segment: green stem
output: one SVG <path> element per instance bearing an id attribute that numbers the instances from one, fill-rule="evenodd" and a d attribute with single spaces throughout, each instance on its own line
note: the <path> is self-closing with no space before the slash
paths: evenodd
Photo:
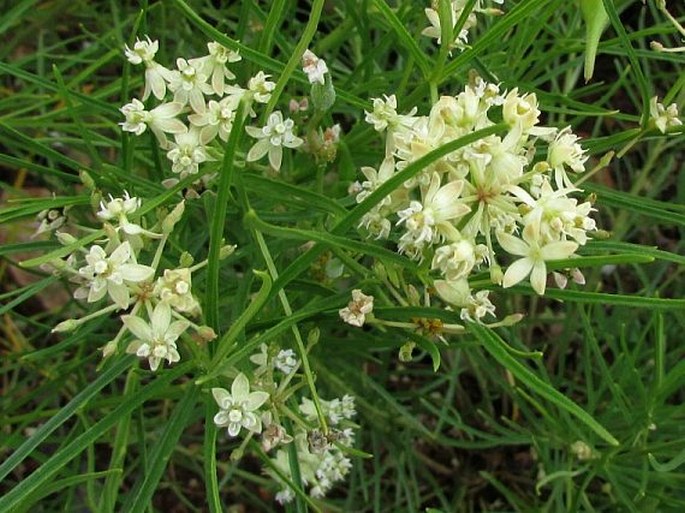
<path id="1" fill-rule="evenodd" d="M 315 387 L 313 374 L 310 367 L 306 349 L 297 324 L 293 324 L 291 329 L 295 338 L 297 347 L 302 363 L 305 379 L 309 387 L 321 427 L 324 433 L 328 433 L 328 426 L 322 410 L 319 397 Z M 278 278 L 278 273 L 267 245 L 260 230 L 252 229 L 253 233 L 272 278 L 275 280 Z M 284 312 L 289 318 L 293 313 L 290 304 L 283 288 L 278 293 Z"/>
<path id="2" fill-rule="evenodd" d="M 210 235 L 210 244 L 208 258 L 206 302 L 207 324 L 219 333 L 219 272 L 220 264 L 219 260 L 221 247 L 223 242 L 223 235 L 235 163 L 234 156 L 239 145 L 243 130 L 245 105 L 241 103 L 238 108 L 232 128 L 226 145 L 215 204 Z"/>

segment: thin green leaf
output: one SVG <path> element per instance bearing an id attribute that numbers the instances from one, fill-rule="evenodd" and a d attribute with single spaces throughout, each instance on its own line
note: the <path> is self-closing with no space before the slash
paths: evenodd
<path id="1" fill-rule="evenodd" d="M 488 328 L 477 323 L 469 323 L 468 328 L 476 336 L 486 350 L 502 365 L 529 388 L 552 403 L 568 412 L 595 432 L 600 437 L 611 445 L 618 446 L 620 442 L 591 416 L 575 403 L 545 382 L 510 354 L 503 346 L 503 342 L 498 335 Z"/>

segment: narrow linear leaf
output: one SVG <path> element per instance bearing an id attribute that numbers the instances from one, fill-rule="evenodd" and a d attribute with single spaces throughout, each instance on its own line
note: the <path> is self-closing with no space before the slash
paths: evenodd
<path id="1" fill-rule="evenodd" d="M 126 512 L 136 513 L 143 511 L 147 508 L 167 466 L 169 460 L 176 447 L 178 440 L 192 415 L 199 395 L 200 389 L 191 383 L 187 387 L 184 395 L 175 408 L 169 419 L 166 421 L 165 428 L 150 452 L 150 464 L 144 473 L 141 473 L 139 479 L 122 510 Z"/>
<path id="2" fill-rule="evenodd" d="M 618 440 L 612 435 L 590 415 L 575 403 L 555 389 L 536 375 L 528 368 L 511 355 L 503 346 L 503 342 L 498 335 L 488 328 L 477 323 L 469 323 L 469 329 L 478 339 L 486 350 L 503 366 L 512 373 L 515 377 L 529 388 L 558 407 L 564 409 L 595 432 L 599 436 L 611 445 L 619 446 Z"/>
<path id="3" fill-rule="evenodd" d="M 107 369 L 68 403 L 64 406 L 41 427 L 0 465 L 0 480 L 4 479 L 15 467 L 31 454 L 33 450 L 66 421 L 79 409 L 84 407 L 98 392 L 122 373 L 132 364 L 134 357 L 127 356 L 114 362 L 112 366 Z"/>
<path id="4" fill-rule="evenodd" d="M 0 511 L 9 511 L 19 503 L 35 494 L 50 482 L 55 474 L 72 460 L 84 452 L 86 448 L 102 436 L 119 422 L 121 417 L 128 414 L 149 399 L 156 396 L 166 390 L 171 382 L 193 368 L 194 362 L 187 363 L 177 366 L 157 376 L 153 382 L 140 390 L 136 395 L 123 402 L 105 417 L 58 451 L 30 475 L 18 484 L 0 499 Z M 127 356 L 120 361 L 126 363 L 125 368 L 130 364 L 133 357 Z"/>

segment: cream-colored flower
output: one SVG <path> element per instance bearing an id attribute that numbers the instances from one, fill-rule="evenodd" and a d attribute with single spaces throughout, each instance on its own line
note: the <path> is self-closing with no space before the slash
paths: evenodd
<path id="1" fill-rule="evenodd" d="M 574 242 L 563 240 L 541 244 L 540 238 L 533 225 L 527 225 L 522 232 L 523 240 L 503 232 L 497 232 L 496 236 L 502 248 L 511 254 L 523 257 L 509 265 L 504 275 L 502 285 L 505 289 L 520 282 L 530 275 L 530 284 L 539 295 L 543 295 L 546 287 L 547 270 L 545 262 L 551 260 L 558 260 L 570 257 L 578 249 L 578 244 Z"/>
<path id="2" fill-rule="evenodd" d="M 352 301 L 349 302 L 347 307 L 339 310 L 339 315 L 343 321 L 353 326 L 360 327 L 364 325 L 366 315 L 370 314 L 373 310 L 374 302 L 374 297 L 370 295 L 366 295 L 359 289 L 354 289 L 352 292 Z"/>
<path id="3" fill-rule="evenodd" d="M 147 358 L 152 371 L 156 371 L 163 359 L 170 364 L 177 362 L 181 359 L 177 349 L 176 341 L 179 337 L 189 326 L 189 322 L 180 320 L 171 322 L 171 310 L 168 304 L 162 302 L 157 305 L 150 316 L 149 324 L 139 317 L 132 315 L 126 315 L 121 318 L 124 324 L 137 338 L 128 347 L 126 351 L 142 358 Z"/>
<path id="4" fill-rule="evenodd" d="M 95 302 L 107 295 L 122 309 L 127 308 L 130 302 L 130 284 L 143 282 L 151 278 L 154 274 L 154 269 L 148 266 L 137 264 L 129 242 L 127 241 L 119 245 L 109 256 L 103 248 L 96 245 L 92 246 L 85 257 L 87 265 L 78 269 L 78 279 L 85 284 L 74 292 L 74 296 L 78 299 L 85 299 L 89 302 Z"/>
<path id="5" fill-rule="evenodd" d="M 214 417 L 214 423 L 221 428 L 226 427 L 229 436 L 236 437 L 243 428 L 254 433 L 260 433 L 262 429 L 261 417 L 256 412 L 269 399 L 269 393 L 262 391 L 250 392 L 250 384 L 248 378 L 241 372 L 233 381 L 230 392 L 222 388 L 212 388 L 212 394 L 220 409 Z"/>
<path id="6" fill-rule="evenodd" d="M 650 101 L 650 120 L 657 128 L 660 132 L 665 133 L 671 128 L 682 125 L 682 122 L 679 118 L 678 106 L 674 103 L 672 103 L 666 108 L 662 103 L 658 102 L 658 96 L 653 96 Z"/>
<path id="7" fill-rule="evenodd" d="M 275 111 L 269 117 L 267 123 L 263 128 L 258 128 L 249 126 L 245 127 L 248 134 L 258 140 L 248 152 L 246 159 L 249 162 L 257 161 L 263 157 L 268 153 L 269 163 L 274 170 L 280 170 L 282 159 L 283 147 L 292 148 L 296 148 L 302 145 L 304 141 L 293 134 L 294 122 L 289 118 L 284 120 L 281 111 Z"/>

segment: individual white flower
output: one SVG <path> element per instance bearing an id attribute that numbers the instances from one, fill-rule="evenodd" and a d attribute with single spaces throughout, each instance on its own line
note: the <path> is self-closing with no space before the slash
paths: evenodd
<path id="1" fill-rule="evenodd" d="M 226 142 L 232 128 L 240 98 L 237 96 L 227 96 L 220 101 L 210 100 L 204 113 L 193 113 L 188 116 L 189 122 L 194 126 L 200 128 L 200 141 L 204 146 L 210 143 L 218 134 L 221 140 Z"/>
<path id="2" fill-rule="evenodd" d="M 115 198 L 110 195 L 110 199 L 107 203 L 100 201 L 100 210 L 96 213 L 97 217 L 104 221 L 115 221 L 118 225 L 117 229 L 121 229 L 125 233 L 129 235 L 151 234 L 139 225 L 128 221 L 128 215 L 132 214 L 140 208 L 142 202 L 139 198 L 130 196 L 128 192 L 124 190 L 124 196 L 120 198 Z"/>
<path id="3" fill-rule="evenodd" d="M 594 210 L 589 202 L 578 205 L 577 199 L 568 197 L 569 193 L 576 191 L 578 189 L 562 189 L 554 190 L 545 176 L 536 193 L 538 197 L 535 199 L 519 186 L 512 186 L 508 189 L 512 194 L 523 201 L 530 209 L 524 217 L 525 225 L 532 225 L 535 232 L 540 234 L 542 240 L 549 241 L 558 240 L 562 234 L 573 238 L 583 246 L 587 241 L 587 231 L 595 230 L 595 221 L 590 217 L 590 213 Z"/>
<path id="4" fill-rule="evenodd" d="M 298 367 L 299 363 L 298 359 L 296 357 L 295 353 L 291 348 L 286 350 L 280 350 L 274 359 L 273 363 L 275 368 L 287 375 L 290 374 Z"/>
<path id="5" fill-rule="evenodd" d="M 450 222 L 463 216 L 469 212 L 471 208 L 459 200 L 464 184 L 463 180 L 456 180 L 440 187 L 441 177 L 435 172 L 428 187 L 422 189 L 422 201 L 411 201 L 409 207 L 398 212 L 400 219 L 396 225 L 404 223 L 407 231 L 403 237 L 408 241 L 420 245 L 425 243 L 430 244 L 446 236 L 458 237 L 456 230 Z"/>
<path id="6" fill-rule="evenodd" d="M 297 148 L 303 144 L 303 140 L 293 134 L 294 122 L 289 118 L 284 120 L 281 111 L 275 111 L 269 117 L 267 123 L 262 129 L 249 126 L 245 127 L 248 134 L 258 140 L 251 148 L 248 153 L 246 158 L 249 163 L 260 159 L 268 153 L 269 162 L 273 169 L 279 170 L 282 162 L 282 147 Z"/>
<path id="7" fill-rule="evenodd" d="M 121 318 L 124 324 L 137 338 L 127 348 L 127 353 L 134 354 L 142 358 L 147 358 L 152 371 L 156 371 L 164 359 L 170 364 L 180 361 L 180 356 L 177 349 L 176 341 L 189 326 L 189 322 L 181 320 L 171 322 L 171 309 L 167 303 L 160 302 L 154 309 L 150 316 L 149 324 L 139 317 L 134 315 L 126 315 Z"/>
<path id="8" fill-rule="evenodd" d="M 361 167 L 361 171 L 367 179 L 359 184 L 359 191 L 356 197 L 357 203 L 360 203 L 381 185 L 394 175 L 395 169 L 394 159 L 386 156 L 378 170 L 368 166 Z M 378 205 L 385 205 L 391 202 L 390 195 L 382 200 Z"/>
<path id="9" fill-rule="evenodd" d="M 225 89 L 225 79 L 231 80 L 235 79 L 235 75 L 227 68 L 226 64 L 240 61 L 242 58 L 237 51 L 230 50 L 217 42 L 208 42 L 207 47 L 210 55 L 188 61 L 191 65 L 198 69 L 202 69 L 203 73 L 211 78 L 211 85 L 213 92 L 219 96 L 223 96 Z"/>
<path id="10" fill-rule="evenodd" d="M 502 248 L 511 254 L 523 257 L 510 264 L 504 275 L 502 285 L 505 289 L 515 285 L 530 275 L 530 283 L 536 293 L 543 296 L 546 285 L 547 270 L 545 261 L 569 258 L 578 249 L 578 244 L 574 242 L 563 240 L 545 243 L 541 243 L 539 234 L 532 225 L 527 225 L 522 232 L 523 240 L 503 232 L 497 232 L 496 236 Z"/>
<path id="11" fill-rule="evenodd" d="M 325 413 L 330 421 L 331 425 L 337 425 L 344 420 L 351 420 L 356 414 L 355 399 L 353 395 L 346 394 L 341 398 L 336 398 L 328 402 L 324 402 L 323 408 L 324 406 Z"/>
<path id="12" fill-rule="evenodd" d="M 229 436 L 236 437 L 243 428 L 254 433 L 260 433 L 262 429 L 262 422 L 260 416 L 255 412 L 269 399 L 269 393 L 262 391 L 250 392 L 250 384 L 248 378 L 241 372 L 233 381 L 230 393 L 222 388 L 212 388 L 212 395 L 219 406 L 220 410 L 214 417 L 214 423 L 221 428 L 226 427 Z"/>
<path id="13" fill-rule="evenodd" d="M 89 302 L 98 301 L 108 294 L 113 301 L 121 308 L 128 308 L 130 301 L 130 293 L 129 284 L 142 282 L 151 278 L 154 274 L 154 269 L 148 266 L 137 264 L 129 242 L 127 241 L 120 245 L 108 256 L 101 246 L 93 245 L 85 257 L 87 264 L 78 270 L 79 279 L 86 283 L 74 292 L 74 296 L 78 299 L 85 299 Z"/>
<path id="14" fill-rule="evenodd" d="M 200 143 L 200 131 L 195 129 L 175 136 L 175 143 L 169 143 L 170 150 L 167 153 L 167 158 L 172 161 L 172 172 L 179 174 L 181 178 L 194 174 L 199 173 L 199 165 L 208 160 L 212 160 L 205 147 Z"/>
<path id="15" fill-rule="evenodd" d="M 70 207 L 66 207 L 63 209 L 46 209 L 41 211 L 36 217 L 36 221 L 39 222 L 39 226 L 31 236 L 33 238 L 41 234 L 51 232 L 62 227 L 67 220 L 66 213 Z"/>
<path id="16" fill-rule="evenodd" d="M 255 76 L 249 79 L 248 84 L 248 90 L 251 92 L 254 99 L 258 103 L 266 103 L 270 100 L 272 91 L 275 89 L 276 84 L 273 82 L 268 80 L 271 76 L 260 70 Z"/>
<path id="17" fill-rule="evenodd" d="M 329 72 L 325 61 L 317 57 L 314 53 L 307 49 L 302 56 L 302 60 L 303 70 L 311 84 L 317 83 L 324 84 L 325 80 L 324 75 Z"/>
<path id="18" fill-rule="evenodd" d="M 365 214 L 360 220 L 359 227 L 364 227 L 369 233 L 372 236 L 376 239 L 388 239 L 392 226 L 392 224 L 376 207 Z"/>
<path id="19" fill-rule="evenodd" d="M 660 132 L 665 133 L 671 128 L 682 125 L 682 121 L 678 118 L 679 114 L 677 105 L 673 102 L 667 107 L 657 101 L 659 97 L 655 96 L 650 99 L 650 120 L 657 128 Z"/>
<path id="20" fill-rule="evenodd" d="M 208 77 L 206 73 L 202 70 L 199 64 L 194 65 L 182 58 L 177 58 L 177 70 L 172 71 L 169 83 L 169 88 L 174 94 L 174 101 L 183 105 L 190 104 L 191 108 L 197 113 L 202 113 L 205 109 L 205 104 L 204 95 L 210 95 L 214 92 L 212 86 L 207 83 Z"/>
<path id="21" fill-rule="evenodd" d="M 518 93 L 518 88 L 514 88 L 506 95 L 503 106 L 503 118 L 506 123 L 513 127 L 519 125 L 524 134 L 529 132 L 539 121 L 540 112 L 538 108 L 538 102 L 535 93 L 528 93 L 521 96 Z"/>
<path id="22" fill-rule="evenodd" d="M 142 41 L 138 38 L 132 49 L 125 45 L 125 55 L 129 62 L 135 65 L 152 62 L 159 48 L 159 44 L 157 40 L 153 41 L 146 35 L 146 40 Z"/>
<path id="23" fill-rule="evenodd" d="M 460 318 L 465 321 L 471 321 L 480 322 L 483 317 L 487 315 L 495 316 L 495 307 L 489 299 L 489 291 L 483 290 L 484 291 L 479 291 L 474 295 L 470 295 L 467 299 L 467 305 L 460 310 Z"/>
<path id="24" fill-rule="evenodd" d="M 125 45 L 125 54 L 127 58 L 132 64 L 136 65 L 144 63 L 146 67 L 145 76 L 145 87 L 142 99 L 146 100 L 152 92 L 157 99 L 162 100 L 166 94 L 166 84 L 170 80 L 172 72 L 153 60 L 159 47 L 158 40 L 153 41 L 146 35 L 146 41 L 137 40 L 132 49 Z"/>
<path id="25" fill-rule="evenodd" d="M 162 147 L 166 147 L 167 141 L 165 133 L 178 134 L 186 132 L 187 129 L 183 122 L 176 118 L 183 108 L 184 104 L 173 102 L 161 104 L 149 111 L 145 110 L 144 104 L 139 99 L 133 99 L 131 102 L 123 106 L 120 110 L 125 115 L 125 122 L 120 123 L 124 131 L 132 132 L 136 135 L 142 135 L 148 126 L 154 134 Z"/>
<path id="26" fill-rule="evenodd" d="M 339 310 L 339 315 L 343 321 L 353 326 L 362 327 L 365 321 L 365 316 L 371 313 L 373 310 L 374 297 L 370 295 L 366 295 L 359 289 L 354 289 L 352 292 L 352 301 L 349 302 L 347 307 Z"/>
<path id="27" fill-rule="evenodd" d="M 585 163 L 588 158 L 584 150 L 578 142 L 579 138 L 571 132 L 571 127 L 566 127 L 558 133 L 553 141 L 549 143 L 547 160 L 555 173 L 555 182 L 558 188 L 567 187 L 573 187 L 573 184 L 566 174 L 566 167 L 577 173 L 582 173 L 585 169 Z"/>
<path id="28" fill-rule="evenodd" d="M 439 269 L 448 280 L 456 280 L 467 277 L 473 268 L 482 262 L 487 252 L 487 247 L 481 244 L 476 245 L 472 240 L 466 239 L 462 239 L 438 248 L 435 253 L 431 265 L 431 269 Z"/>
<path id="29" fill-rule="evenodd" d="M 373 125 L 376 131 L 381 132 L 389 128 L 394 128 L 400 126 L 411 127 L 415 121 L 414 115 L 418 109 L 415 107 L 406 115 L 401 115 L 397 113 L 397 99 L 394 94 L 389 96 L 384 95 L 384 99 L 376 98 L 372 98 L 373 110 L 372 112 L 365 111 L 365 118 L 366 122 Z"/>
<path id="30" fill-rule="evenodd" d="M 191 272 L 189 268 L 180 268 L 178 269 L 166 269 L 161 277 L 158 278 L 153 293 L 163 302 L 167 303 L 177 311 L 194 315 L 200 313 L 200 307 L 197 300 L 192 294 Z"/>
<path id="31" fill-rule="evenodd" d="M 443 44 L 442 37 L 441 21 L 437 10 L 430 8 L 425 8 L 425 13 L 431 26 L 424 29 L 421 34 L 431 38 L 436 39 L 438 44 Z M 459 34 L 453 34 L 454 40 L 447 43 L 448 48 L 455 46 L 458 48 L 465 48 L 468 38 L 468 30 L 477 24 L 476 14 L 473 10 L 469 14 Z M 464 0 L 451 1 L 449 13 L 450 15 L 448 22 L 453 26 L 460 17 L 465 4 Z"/>

